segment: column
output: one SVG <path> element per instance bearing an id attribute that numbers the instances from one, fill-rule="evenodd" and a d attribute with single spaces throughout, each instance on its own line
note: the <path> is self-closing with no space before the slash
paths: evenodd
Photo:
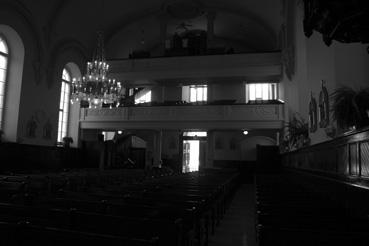
<path id="1" fill-rule="evenodd" d="M 213 167 L 214 153 L 214 131 L 212 130 L 208 130 L 207 133 L 207 160 L 206 167 L 209 168 Z"/>
<path id="2" fill-rule="evenodd" d="M 162 149 L 162 145 L 163 131 L 161 130 L 159 130 L 154 132 L 154 149 L 153 158 L 154 164 L 153 162 L 153 167 L 161 167 L 162 159 L 161 160 Z"/>
<path id="3" fill-rule="evenodd" d="M 207 46 L 208 48 L 212 47 L 212 46 L 214 42 L 214 22 L 216 15 L 215 11 L 208 11 L 206 16 L 207 18 Z"/>

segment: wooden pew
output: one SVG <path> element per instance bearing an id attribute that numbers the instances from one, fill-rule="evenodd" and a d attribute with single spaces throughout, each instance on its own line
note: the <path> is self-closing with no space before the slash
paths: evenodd
<path id="1" fill-rule="evenodd" d="M 28 221 L 35 225 L 49 227 L 53 227 L 84 232 L 97 233 L 117 236 L 129 238 L 130 237 L 148 240 L 155 237 L 161 245 L 182 245 L 182 224 L 181 219 L 172 220 L 168 219 L 148 218 L 135 218 L 93 213 L 82 212 L 75 209 L 66 210 L 58 209 L 48 209 L 8 204 L 0 204 L 0 220 L 15 223 L 18 221 Z"/>
<path id="2" fill-rule="evenodd" d="M 291 245 L 366 245 L 369 239 L 369 225 L 367 220 L 363 219 L 352 218 L 345 210 L 325 197 L 323 193 L 309 191 L 292 182 L 284 175 L 261 175 L 256 177 L 255 181 L 256 187 L 256 216 L 257 238 L 260 246 L 269 245 L 282 245 L 286 246 Z"/>
<path id="3" fill-rule="evenodd" d="M 237 176 L 234 172 L 210 171 L 172 176 L 158 172 L 154 174 L 162 178 L 149 177 L 139 183 L 127 182 L 114 172 L 108 173 L 99 173 L 87 171 L 80 173 L 76 172 L 57 174 L 20 176 L 8 179 L 14 183 L 25 183 L 22 189 L 17 190 L 5 189 L 6 192 L 15 193 L 24 199 L 10 200 L 19 204 L 24 204 L 30 207 L 43 209 L 48 211 L 45 216 L 38 212 L 26 210 L 26 214 L 33 214 L 25 217 L 23 213 L 13 217 L 6 217 L 3 213 L 3 218 L 15 223 L 20 218 L 25 218 L 31 220 L 39 226 L 49 227 L 53 225 L 60 229 L 70 229 L 89 230 L 93 232 L 104 231 L 107 227 L 90 227 L 92 223 L 75 223 L 81 221 L 91 221 L 91 218 L 102 221 L 121 221 L 125 219 L 134 225 L 138 221 L 144 220 L 143 225 L 158 222 L 181 220 L 182 230 L 181 234 L 171 233 L 178 238 L 174 245 L 189 245 L 193 243 L 200 246 L 207 244 L 210 231 L 214 233 L 214 228 L 219 222 L 223 215 L 237 185 Z M 58 224 L 49 223 L 53 218 Z M 169 244 L 173 246 L 173 237 Z M 159 240 L 164 240 L 162 236 Z"/>
<path id="4" fill-rule="evenodd" d="M 73 246 L 88 245 L 94 246 L 109 245 L 146 246 L 158 246 L 157 238 L 153 238 L 149 240 L 145 240 L 108 235 L 97 233 L 91 233 L 48 227 L 38 226 L 25 222 L 12 223 L 6 222 L 0 222 L 0 244 L 10 246 L 31 246 L 35 245 L 42 246 L 62 246 L 69 245 Z"/>

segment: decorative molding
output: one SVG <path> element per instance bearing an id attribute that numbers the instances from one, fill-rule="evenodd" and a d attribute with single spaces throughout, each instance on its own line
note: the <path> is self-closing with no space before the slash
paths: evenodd
<path id="1" fill-rule="evenodd" d="M 52 138 L 52 133 L 53 127 L 51 123 L 50 124 L 50 119 L 48 119 L 43 126 L 43 138 L 49 140 Z"/>
<path id="2" fill-rule="evenodd" d="M 325 86 L 325 82 L 326 81 L 322 80 L 321 85 L 322 87 L 319 96 L 319 126 L 320 128 L 324 128 L 328 126 L 329 124 L 329 115 L 330 111 L 329 100 L 329 95 L 326 87 Z"/>
<path id="3" fill-rule="evenodd" d="M 27 120 L 25 136 L 28 138 L 36 138 L 36 131 L 38 127 L 39 122 L 38 122 L 36 117 L 33 114 L 28 121 Z"/>

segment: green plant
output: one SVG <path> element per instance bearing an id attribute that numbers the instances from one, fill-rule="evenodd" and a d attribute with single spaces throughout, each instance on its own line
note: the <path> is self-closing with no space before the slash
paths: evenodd
<path id="1" fill-rule="evenodd" d="M 66 137 L 68 136 L 64 137 L 63 138 L 63 144 L 65 147 L 69 147 L 72 142 L 73 144 L 73 138 L 71 137 Z"/>
<path id="2" fill-rule="evenodd" d="M 342 129 L 347 129 L 353 126 L 358 127 L 362 127 L 369 124 L 368 119 L 367 111 L 369 108 L 369 88 L 362 89 L 358 91 L 358 92 L 349 87 L 340 87 L 335 90 L 331 95 L 333 101 L 331 110 L 333 114 L 333 119 L 337 121 L 338 127 Z"/>
<path id="3" fill-rule="evenodd" d="M 282 151 L 288 151 L 308 145 L 310 141 L 309 136 L 309 125 L 301 115 L 297 113 L 295 113 L 292 118 L 287 124 L 285 128 L 285 134 L 284 138 L 282 142 Z"/>

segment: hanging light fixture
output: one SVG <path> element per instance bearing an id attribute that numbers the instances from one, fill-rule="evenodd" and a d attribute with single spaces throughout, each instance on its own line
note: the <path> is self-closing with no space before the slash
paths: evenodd
<path id="1" fill-rule="evenodd" d="M 97 34 L 97 45 L 91 61 L 87 62 L 86 73 L 83 77 L 76 79 L 74 78 L 72 81 L 72 89 L 71 102 L 78 102 L 78 101 L 86 103 L 87 101 L 90 108 L 95 108 L 102 107 L 104 104 L 107 105 L 119 107 L 119 103 L 121 88 L 121 83 L 115 80 L 108 77 L 109 65 L 106 61 L 105 56 L 103 34 L 100 30 Z"/>

